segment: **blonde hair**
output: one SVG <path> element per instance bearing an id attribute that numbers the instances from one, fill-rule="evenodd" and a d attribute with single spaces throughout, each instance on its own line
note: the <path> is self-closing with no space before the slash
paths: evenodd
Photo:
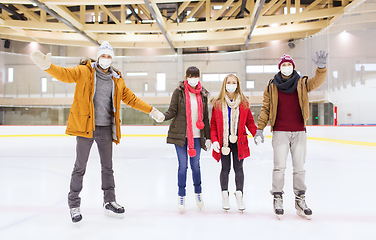
<path id="1" fill-rule="evenodd" d="M 227 79 L 231 77 L 235 78 L 237 82 L 237 88 L 236 88 L 234 97 L 235 99 L 239 97 L 240 97 L 240 102 L 244 104 L 246 108 L 247 106 L 248 108 L 248 98 L 243 94 L 241 90 L 239 78 L 236 75 L 232 74 L 228 74 L 224 79 L 222 85 L 221 90 L 218 96 L 212 99 L 212 104 L 214 108 L 221 107 L 221 106 L 226 104 L 225 98 L 226 92 L 226 87 Z M 216 104 L 217 102 L 218 100 L 220 103 L 220 105 Z"/>

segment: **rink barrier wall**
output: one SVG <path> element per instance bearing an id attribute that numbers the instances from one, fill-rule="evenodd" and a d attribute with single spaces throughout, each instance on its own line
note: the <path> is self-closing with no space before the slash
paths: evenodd
<path id="1" fill-rule="evenodd" d="M 376 126 L 307 126 L 307 136 L 308 140 L 314 140 L 345 144 L 367 146 L 376 147 Z M 0 137 L 73 137 L 65 134 L 64 135 L 66 126 L 0 126 Z M 170 126 L 160 125 L 150 125 L 146 126 L 144 125 L 130 126 L 121 126 L 122 137 L 167 137 L 168 127 Z M 264 134 L 267 138 L 271 138 L 272 135 L 270 131 L 270 127 L 269 126 L 264 129 Z"/>

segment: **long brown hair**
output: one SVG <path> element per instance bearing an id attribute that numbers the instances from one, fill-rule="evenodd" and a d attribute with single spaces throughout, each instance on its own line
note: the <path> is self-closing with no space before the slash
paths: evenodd
<path id="1" fill-rule="evenodd" d="M 245 107 L 248 107 L 248 101 L 247 97 L 243 94 L 241 90 L 239 78 L 236 75 L 232 74 L 228 74 L 224 79 L 222 85 L 221 90 L 218 96 L 212 99 L 212 103 L 213 107 L 218 108 L 216 107 L 221 107 L 226 104 L 225 95 L 227 94 L 226 91 L 226 86 L 227 80 L 229 77 L 233 77 L 236 79 L 237 83 L 237 89 L 236 87 L 234 98 L 240 97 L 240 102 L 244 104 Z M 221 102 L 220 103 L 220 105 L 216 104 L 217 101 Z"/>

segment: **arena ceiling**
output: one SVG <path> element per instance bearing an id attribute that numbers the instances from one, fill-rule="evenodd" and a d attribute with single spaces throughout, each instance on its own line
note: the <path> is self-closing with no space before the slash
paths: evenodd
<path id="1" fill-rule="evenodd" d="M 111 0 L 107 1 L 91 0 L 6 0 L 0 4 L 0 38 L 4 39 L 49 44 L 72 46 L 95 46 L 106 40 L 110 42 L 113 47 L 120 48 L 170 48 L 175 51 L 179 48 L 197 48 L 215 46 L 242 45 L 246 47 L 250 44 L 279 40 L 286 40 L 299 39 L 315 34 L 329 25 L 361 0 L 344 0 L 340 1 L 326 0 L 208 0 L 201 1 L 175 0 Z"/>

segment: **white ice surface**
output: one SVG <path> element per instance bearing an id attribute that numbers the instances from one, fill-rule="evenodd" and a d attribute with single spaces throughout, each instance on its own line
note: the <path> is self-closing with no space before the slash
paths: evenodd
<path id="1" fill-rule="evenodd" d="M 74 137 L 2 137 L 0 143 L 0 240 L 23 239 L 53 240 L 136 239 L 221 239 L 225 240 L 236 239 L 305 239 L 323 240 L 328 239 L 376 239 L 374 231 L 376 225 L 375 190 L 376 148 L 341 144 L 309 140 L 306 165 L 307 203 L 313 211 L 312 221 L 305 220 L 295 214 L 292 186 L 292 172 L 290 155 L 286 176 L 284 200 L 285 214 L 282 220 L 277 220 L 272 209 L 272 197 L 269 192 L 271 187 L 272 159 L 271 139 L 267 138 L 265 143 L 256 147 L 250 137 L 251 156 L 244 161 L 245 178 L 244 199 L 247 208 L 243 215 L 238 211 L 233 193 L 235 189 L 233 170 L 231 171 L 229 189 L 231 193 L 231 210 L 226 213 L 221 208 L 221 195 L 219 181 L 220 165 L 212 158 L 210 153 L 202 152 L 201 159 L 202 186 L 205 205 L 200 212 L 195 203 L 190 169 L 188 170 L 186 212 L 181 215 L 177 209 L 177 161 L 174 146 L 167 144 L 165 137 L 124 137 L 120 145 L 114 146 L 114 165 L 117 201 L 125 207 L 127 212 L 124 219 L 110 218 L 103 215 L 99 157 L 96 146 L 93 145 L 84 181 L 81 210 L 84 220 L 78 225 L 72 225 L 67 204 L 67 194 L 69 190 L 70 175 L 74 164 L 76 142 Z"/>

